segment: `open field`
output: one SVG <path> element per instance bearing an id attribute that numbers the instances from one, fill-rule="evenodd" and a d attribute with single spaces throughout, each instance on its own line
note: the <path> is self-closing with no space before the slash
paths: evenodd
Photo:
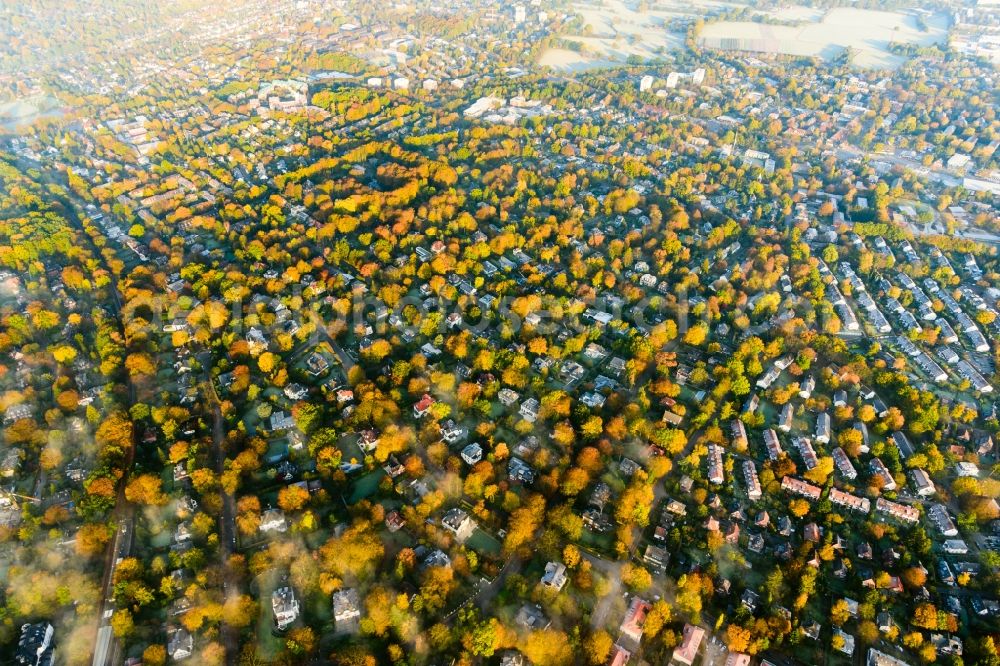
<path id="1" fill-rule="evenodd" d="M 773 25 L 751 22 L 722 22 L 705 25 L 700 41 L 705 47 L 824 58 L 829 59 L 837 57 L 848 47 L 858 51 L 853 60 L 856 66 L 868 68 L 896 68 L 904 60 L 888 51 L 890 42 L 924 45 L 930 45 L 946 38 L 947 30 L 946 19 L 942 14 L 926 20 L 926 30 L 921 29 L 915 16 L 894 12 L 885 12 L 851 8 L 838 8 L 827 12 L 819 21 L 812 21 L 812 10 L 791 13 L 788 9 L 779 18 L 786 20 L 807 21 L 799 25 Z"/>
<path id="2" fill-rule="evenodd" d="M 683 45 L 684 33 L 670 30 L 669 24 L 672 20 L 691 16 L 689 6 L 677 4 L 677 10 L 657 8 L 639 12 L 634 3 L 617 0 L 606 0 L 602 3 L 577 3 L 570 8 L 583 19 L 583 34 L 563 35 L 564 39 L 580 44 L 581 52 L 565 49 L 552 48 L 545 51 L 540 58 L 539 64 L 563 71 L 571 71 L 611 66 L 622 63 L 631 55 L 647 59 L 658 57 Z"/>
<path id="3" fill-rule="evenodd" d="M 59 107 L 59 101 L 53 97 L 41 96 L 36 96 L 5 102 L 0 102 L 0 129 L 13 131 L 19 127 L 27 125 L 38 119 L 48 117 L 54 118 L 62 115 L 62 111 Z"/>
<path id="4" fill-rule="evenodd" d="M 834 59 L 850 48 L 856 52 L 852 63 L 861 68 L 896 68 L 904 59 L 889 52 L 890 42 L 927 45 L 943 41 L 947 35 L 947 18 L 942 14 L 926 18 L 922 27 L 915 15 L 853 8 L 821 9 L 791 5 L 760 14 L 788 25 L 740 21 L 708 22 L 701 35 L 702 45 L 711 48 Z M 580 50 L 552 47 L 541 53 L 539 64 L 565 73 L 612 66 L 623 63 L 632 55 L 648 60 L 663 57 L 682 46 L 685 38 L 684 22 L 699 18 L 706 18 L 742 5 L 722 2 L 673 3 L 659 2 L 640 12 L 636 3 L 625 0 L 604 0 L 600 2 L 579 2 L 570 7 L 583 21 L 579 33 L 562 35 L 563 40 L 577 44 Z"/>
<path id="5" fill-rule="evenodd" d="M 596 58 L 580 52 L 559 48 L 549 48 L 542 53 L 539 59 L 539 65 L 551 68 L 561 72 L 573 72 L 617 66 L 622 62 L 603 58 Z"/>

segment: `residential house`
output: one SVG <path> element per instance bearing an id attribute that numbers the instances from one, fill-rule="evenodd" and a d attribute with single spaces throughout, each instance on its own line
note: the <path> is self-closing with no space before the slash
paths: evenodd
<path id="1" fill-rule="evenodd" d="M 497 397 L 503 406 L 509 407 L 519 399 L 519 394 L 511 389 L 504 387 L 497 392 Z"/>
<path id="2" fill-rule="evenodd" d="M 895 625 L 890 613 L 884 611 L 877 614 L 877 625 L 880 631 L 884 633 L 890 632 Z"/>
<path id="3" fill-rule="evenodd" d="M 611 495 L 611 489 L 605 482 L 599 482 L 595 487 L 590 496 L 589 501 L 589 505 L 601 511 L 603 511 L 606 504 L 610 499 Z"/>
<path id="4" fill-rule="evenodd" d="M 959 461 L 954 467 L 956 475 L 960 477 L 978 477 L 980 474 L 980 468 L 974 463 L 963 461 Z"/>
<path id="5" fill-rule="evenodd" d="M 910 476 L 913 487 L 916 494 L 923 497 L 930 496 L 936 492 L 936 488 L 928 473 L 924 470 L 918 468 L 910 470 Z"/>
<path id="6" fill-rule="evenodd" d="M 185 628 L 176 628 L 168 632 L 167 655 L 174 661 L 180 661 L 189 658 L 193 653 L 193 637 Z"/>
<path id="7" fill-rule="evenodd" d="M 751 666 L 751 658 L 749 654 L 734 652 L 729 652 L 726 659 L 724 666 Z"/>
<path id="8" fill-rule="evenodd" d="M 269 508 L 261 514 L 261 519 L 259 527 L 259 531 L 264 533 L 273 532 L 283 532 L 287 531 L 288 525 L 284 514 L 282 510 L 278 508 Z"/>
<path id="9" fill-rule="evenodd" d="M 734 419 L 731 423 L 732 442 L 735 448 L 740 449 L 744 449 L 748 446 L 749 442 L 747 435 L 745 426 L 742 420 L 738 419 Z"/>
<path id="10" fill-rule="evenodd" d="M 366 454 L 374 451 L 377 447 L 380 441 L 380 437 L 377 431 L 371 429 L 367 429 L 359 432 L 358 442 L 357 442 L 360 449 Z"/>
<path id="11" fill-rule="evenodd" d="M 295 422 L 294 417 L 282 411 L 278 411 L 271 414 L 269 421 L 270 429 L 275 432 L 280 432 L 290 430 L 295 427 Z"/>
<path id="12" fill-rule="evenodd" d="M 803 527 L 803 536 L 804 540 L 814 543 L 819 543 L 822 537 L 822 530 L 815 522 L 811 522 Z"/>
<path id="13" fill-rule="evenodd" d="M 857 511 L 867 515 L 870 511 L 870 499 L 853 495 L 835 488 L 831 488 L 829 495 L 829 499 L 833 504 Z"/>
<path id="14" fill-rule="evenodd" d="M 520 458 L 513 456 L 508 463 L 508 478 L 512 481 L 524 484 L 530 484 L 534 481 L 535 473 L 533 469 Z"/>
<path id="15" fill-rule="evenodd" d="M 686 666 L 693 666 L 701 644 L 705 635 L 705 630 L 701 627 L 689 624 L 685 624 L 682 634 L 682 641 L 680 645 L 674 649 L 672 656 L 673 661 Z"/>
<path id="16" fill-rule="evenodd" d="M 894 431 L 892 434 L 892 438 L 893 442 L 900 454 L 900 460 L 904 462 L 912 456 L 914 452 L 914 448 L 904 433 L 900 431 Z"/>
<path id="17" fill-rule="evenodd" d="M 946 507 L 941 504 L 934 503 L 926 505 L 928 519 L 943 536 L 949 537 L 953 537 L 957 536 L 959 532 Z"/>
<path id="18" fill-rule="evenodd" d="M 436 402 L 433 397 L 425 393 L 418 402 L 414 404 L 413 409 L 414 418 L 421 418 L 428 413 L 430 409 Z"/>
<path id="19" fill-rule="evenodd" d="M 15 476 L 20 469 L 22 460 L 24 457 L 24 451 L 19 448 L 12 448 L 5 453 L 0 461 L 0 477 L 7 478 L 11 478 Z"/>
<path id="20" fill-rule="evenodd" d="M 855 637 L 843 631 L 839 628 L 834 628 L 834 637 L 838 639 L 839 644 L 837 649 L 848 656 L 852 656 L 855 650 Z"/>
<path id="21" fill-rule="evenodd" d="M 466 429 L 457 425 L 454 420 L 448 419 L 442 424 L 440 429 L 442 438 L 447 444 L 454 444 L 466 436 Z"/>
<path id="22" fill-rule="evenodd" d="M 18 404 L 11 405 L 5 410 L 4 417 L 4 425 L 8 425 L 20 420 L 32 418 L 32 410 L 31 405 L 24 403 L 20 403 Z"/>
<path id="23" fill-rule="evenodd" d="M 779 459 L 783 453 L 782 447 L 775 431 L 771 428 L 764 430 L 763 436 L 768 458 L 773 461 Z"/>
<path id="24" fill-rule="evenodd" d="M 402 515 L 399 511 L 393 510 L 386 515 L 385 522 L 387 529 L 392 533 L 394 533 L 405 527 L 406 522 Z"/>
<path id="25" fill-rule="evenodd" d="M 744 480 L 746 485 L 748 498 L 752 501 L 758 501 L 762 496 L 762 492 L 760 483 L 756 468 L 752 460 L 744 460 L 743 464 Z"/>
<path id="26" fill-rule="evenodd" d="M 781 486 L 785 490 L 812 500 L 818 500 L 822 493 L 822 489 L 806 482 L 786 475 L 782 480 Z"/>
<path id="27" fill-rule="evenodd" d="M 546 565 L 544 574 L 541 579 L 541 584 L 548 589 L 553 589 L 558 592 L 562 590 L 567 581 L 566 568 L 564 564 L 557 562 L 550 562 Z"/>
<path id="28" fill-rule="evenodd" d="M 794 408 L 790 402 L 784 405 L 779 418 L 778 427 L 781 430 L 786 433 L 791 431 L 794 415 Z"/>
<path id="29" fill-rule="evenodd" d="M 844 450 L 840 447 L 836 447 L 832 452 L 832 457 L 837 468 L 841 475 L 848 480 L 852 480 L 856 479 L 858 475 L 856 470 Z"/>
<path id="30" fill-rule="evenodd" d="M 763 390 L 767 390 L 780 375 L 781 370 L 774 366 L 772 366 L 757 380 L 756 385 Z"/>
<path id="31" fill-rule="evenodd" d="M 272 608 L 275 624 L 279 630 L 283 630 L 293 623 L 299 617 L 300 609 L 300 605 L 291 587 L 287 586 L 283 586 L 275 590 L 272 594 Z"/>
<path id="32" fill-rule="evenodd" d="M 333 611 L 336 629 L 337 633 L 357 633 L 361 612 L 358 591 L 352 587 L 336 591 L 333 595 Z"/>
<path id="33" fill-rule="evenodd" d="M 620 627 L 620 632 L 638 645 L 641 641 L 643 630 L 648 612 L 652 609 L 652 605 L 641 597 L 636 596 L 631 599 L 629 608 Z"/>
<path id="34" fill-rule="evenodd" d="M 451 567 L 451 561 L 447 554 L 445 554 L 441 549 L 436 549 L 428 553 L 427 553 L 422 562 L 423 568 L 440 567 Z"/>
<path id="35" fill-rule="evenodd" d="M 870 648 L 865 662 L 865 666 L 911 666 L 908 662 L 881 652 L 874 648 Z"/>
<path id="36" fill-rule="evenodd" d="M 651 544 L 648 544 L 643 555 L 643 561 L 650 566 L 654 572 L 663 572 L 669 562 L 669 552 L 662 547 Z"/>
<path id="37" fill-rule="evenodd" d="M 459 542 L 463 543 L 470 537 L 477 527 L 475 522 L 463 509 L 455 507 L 447 511 L 442 519 L 442 525 L 454 534 Z"/>
<path id="38" fill-rule="evenodd" d="M 619 645 L 615 644 L 612 648 L 612 652 L 611 657 L 608 663 L 608 666 L 626 666 L 631 658 L 631 653 L 627 650 Z"/>
<path id="39" fill-rule="evenodd" d="M 810 470 L 816 467 L 818 463 L 818 457 L 810 441 L 804 437 L 795 437 L 793 441 L 807 469 Z"/>
<path id="40" fill-rule="evenodd" d="M 915 523 L 919 521 L 920 514 L 919 510 L 914 507 L 905 505 L 879 497 L 876 501 L 876 510 L 899 520 L 906 522 Z"/>
<path id="41" fill-rule="evenodd" d="M 483 457 L 483 449 L 479 443 L 472 443 L 464 447 L 460 455 L 463 460 L 470 465 L 474 465 L 481 461 Z"/>
<path id="42" fill-rule="evenodd" d="M 889 491 L 895 490 L 897 486 L 894 478 L 884 463 L 877 457 L 873 457 L 869 464 L 870 470 L 873 475 L 879 477 L 882 481 L 882 488 Z"/>
<path id="43" fill-rule="evenodd" d="M 967 543 L 961 539 L 949 539 L 944 541 L 943 545 L 943 549 L 946 553 L 954 555 L 966 555 L 969 551 Z"/>
<path id="44" fill-rule="evenodd" d="M 515 619 L 516 624 L 530 630 L 539 630 L 546 629 L 551 623 L 542 611 L 540 606 L 524 603 L 516 614 Z"/>
<path id="45" fill-rule="evenodd" d="M 822 412 L 818 415 L 817 420 L 815 434 L 815 440 L 819 443 L 825 444 L 829 443 L 831 434 L 831 420 L 830 415 L 826 412 Z"/>
<path id="46" fill-rule="evenodd" d="M 708 479 L 711 484 L 720 485 L 724 482 L 723 448 L 715 444 L 709 444 L 708 449 Z"/>
<path id="47" fill-rule="evenodd" d="M 521 405 L 519 411 L 522 418 L 529 423 L 534 423 L 538 416 L 538 412 L 540 405 L 539 401 L 536 398 L 532 397 L 524 401 Z"/>
<path id="48" fill-rule="evenodd" d="M 20 635 L 14 657 L 14 663 L 20 666 L 49 666 L 53 663 L 54 649 L 53 637 L 55 628 L 48 622 L 40 622 L 35 624 L 25 624 L 21 626 Z"/>
<path id="49" fill-rule="evenodd" d="M 988 431 L 982 430 L 977 430 L 972 437 L 973 448 L 979 456 L 984 456 L 988 455 L 993 451 L 994 443 L 992 436 Z"/>

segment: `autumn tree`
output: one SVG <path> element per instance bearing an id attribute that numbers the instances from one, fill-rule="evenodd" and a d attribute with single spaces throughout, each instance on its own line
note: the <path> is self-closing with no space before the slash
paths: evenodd
<path id="1" fill-rule="evenodd" d="M 116 638 L 124 641 L 131 637 L 135 630 L 134 621 L 131 612 L 127 609 L 119 609 L 114 611 L 111 620 L 111 624 L 112 630 Z"/>
<path id="2" fill-rule="evenodd" d="M 545 511 L 545 499 L 540 495 L 535 494 L 528 497 L 525 503 L 511 513 L 508 530 L 503 546 L 504 552 L 512 553 L 533 540 L 536 532 L 541 527 Z"/>
<path id="3" fill-rule="evenodd" d="M 563 632 L 552 629 L 546 629 L 531 632 L 522 646 L 522 652 L 535 666 L 567 666 L 573 662 L 573 651 L 567 635 Z"/>
<path id="4" fill-rule="evenodd" d="M 125 489 L 125 496 L 128 501 L 137 504 L 162 506 L 167 503 L 168 499 L 162 489 L 162 482 L 159 476 L 147 473 L 134 477 L 127 485 Z"/>
<path id="5" fill-rule="evenodd" d="M 828 456 L 822 456 L 817 460 L 817 464 L 811 469 L 806 471 L 803 475 L 806 479 L 818 485 L 824 485 L 829 477 L 833 473 L 834 463 L 833 458 Z"/>
<path id="6" fill-rule="evenodd" d="M 630 589 L 635 592 L 640 592 L 649 588 L 652 584 L 652 576 L 644 567 L 630 563 L 623 564 L 620 576 L 623 583 Z"/>
<path id="7" fill-rule="evenodd" d="M 726 643 L 730 652 L 746 653 L 751 645 L 752 639 L 752 633 L 747 629 L 735 624 L 731 624 L 727 627 L 726 636 Z"/>
<path id="8" fill-rule="evenodd" d="M 166 649 L 163 645 L 155 644 L 147 646 L 142 654 L 142 664 L 150 666 L 162 666 L 166 665 L 167 655 Z"/>
<path id="9" fill-rule="evenodd" d="M 595 666 L 606 663 L 609 657 L 614 644 L 614 640 L 608 632 L 603 630 L 597 630 L 589 636 L 585 641 L 583 647 L 584 652 L 590 664 Z"/>
<path id="10" fill-rule="evenodd" d="M 278 494 L 278 505 L 282 510 L 291 512 L 299 510 L 305 506 L 309 499 L 309 494 L 307 490 L 298 485 L 290 485 L 281 489 Z"/>
<path id="11" fill-rule="evenodd" d="M 850 612 L 848 604 L 845 599 L 839 599 L 833 603 L 831 610 L 831 622 L 837 626 L 843 626 L 850 618 Z"/>
<path id="12" fill-rule="evenodd" d="M 77 553 L 86 557 L 92 557 L 103 553 L 105 547 L 110 540 L 111 536 L 109 528 L 105 524 L 89 523 L 82 526 L 78 531 L 76 537 L 75 545 Z"/>
<path id="13" fill-rule="evenodd" d="M 378 534 L 372 530 L 367 523 L 359 522 L 346 529 L 340 536 L 331 537 L 319 550 L 320 561 L 325 569 L 339 577 L 350 575 L 357 577 L 365 576 L 372 571 L 377 563 L 382 559 L 384 548 Z"/>

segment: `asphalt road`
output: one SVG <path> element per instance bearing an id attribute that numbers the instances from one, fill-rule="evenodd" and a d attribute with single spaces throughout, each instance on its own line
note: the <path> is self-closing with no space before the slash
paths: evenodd
<path id="1" fill-rule="evenodd" d="M 115 568 L 120 560 L 130 555 L 132 545 L 135 508 L 124 495 L 125 484 L 134 465 L 137 433 L 133 432 L 133 440 L 125 461 L 123 479 L 119 484 L 111 520 L 119 527 L 105 552 L 98 619 L 93 643 L 95 651 L 97 646 L 97 632 L 103 627 L 109 626 L 115 606 L 112 596 L 112 585 Z M 89 246 L 94 256 L 100 258 L 101 254 L 84 228 L 75 207 L 65 197 L 57 197 L 67 219 L 76 229 Z M 110 305 L 122 335 L 125 340 L 125 324 L 122 317 L 122 298 L 115 272 L 108 269 L 113 299 Z M 95 653 L 93 657 L 93 666 L 113 666 L 121 662 L 121 644 L 112 636 L 104 661 Z M 126 410 L 138 401 L 135 385 L 129 380 Z M 43 170 L 42 164 L 34 163 L 35 168 Z"/>
<path id="2" fill-rule="evenodd" d="M 222 512 L 219 523 L 220 551 L 220 562 L 224 576 L 223 591 L 226 598 L 240 594 L 239 587 L 229 567 L 229 560 L 236 550 L 235 501 L 231 493 L 220 490 L 222 494 Z M 213 409 L 213 429 L 212 446 L 216 472 L 220 477 L 225 470 L 225 423 L 219 399 L 207 369 L 212 365 L 205 363 L 206 375 L 207 397 Z M 226 666 L 235 664 L 239 649 L 239 636 L 233 627 L 222 622 L 221 629 L 221 639 L 226 652 Z"/>

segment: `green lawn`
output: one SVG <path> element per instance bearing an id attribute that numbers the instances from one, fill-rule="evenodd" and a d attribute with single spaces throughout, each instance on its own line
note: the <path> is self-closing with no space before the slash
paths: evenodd
<path id="1" fill-rule="evenodd" d="M 501 547 L 501 543 L 494 537 L 481 529 L 477 528 L 469 538 L 466 543 L 468 547 L 481 554 L 485 554 L 496 555 L 500 553 Z"/>
<path id="2" fill-rule="evenodd" d="M 369 497 L 377 493 L 382 479 L 386 476 L 385 470 L 378 468 L 377 469 L 357 479 L 355 482 L 353 490 L 348 502 L 352 504 Z"/>

